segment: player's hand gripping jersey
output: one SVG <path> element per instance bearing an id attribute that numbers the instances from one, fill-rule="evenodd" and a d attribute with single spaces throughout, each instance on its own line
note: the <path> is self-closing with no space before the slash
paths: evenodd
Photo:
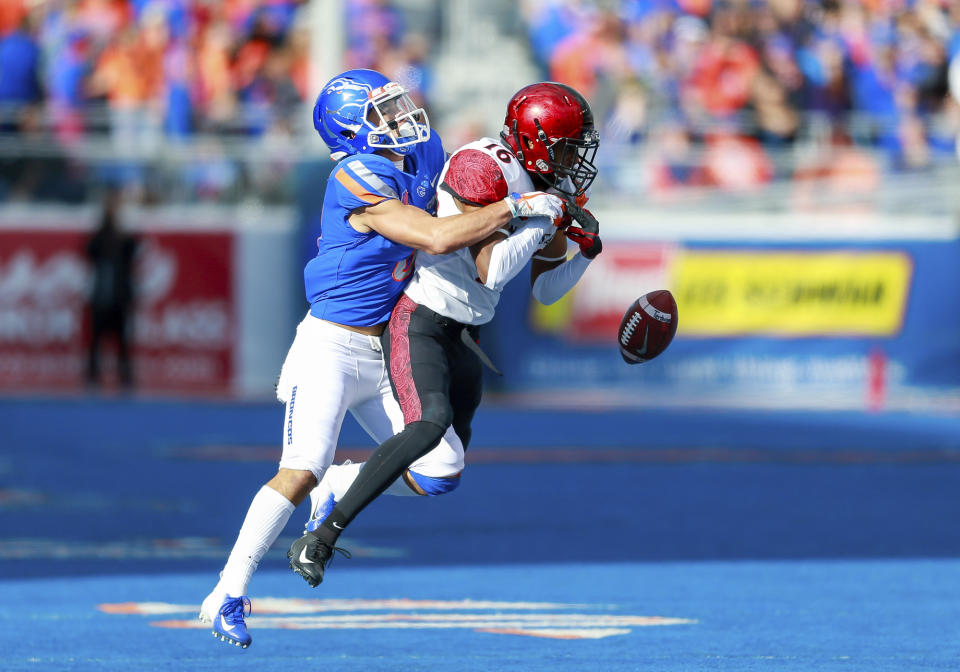
<path id="1" fill-rule="evenodd" d="M 373 232 L 361 233 L 354 229 L 347 220 L 355 209 L 377 204 L 388 199 L 395 199 L 436 214 L 436 186 L 444 165 L 445 155 L 439 135 L 432 134 L 429 140 L 418 144 L 405 158 L 402 171 L 388 159 L 377 154 L 359 154 L 347 157 L 338 163 L 328 178 L 317 241 L 318 255 L 305 266 L 304 275 L 306 293 L 312 315 L 328 321 L 355 326 L 372 326 L 387 321 L 397 298 L 407 284 L 413 269 L 413 250 Z"/>
<path id="2" fill-rule="evenodd" d="M 444 256 L 421 253 L 417 255 L 413 278 L 405 293 L 416 303 L 464 324 L 479 325 L 489 322 L 493 317 L 503 287 L 512 275 L 495 283 L 483 283 L 477 276 L 477 267 L 469 247 Z M 504 147 L 499 140 L 483 138 L 459 148 L 447 163 L 440 176 L 441 188 L 437 191 L 438 205 L 437 213 L 439 217 L 460 214 L 453 196 L 443 186 L 448 170 L 460 170 L 483 171 L 489 175 L 487 179 L 477 181 L 487 185 L 495 183 L 497 187 L 492 193 L 458 193 L 459 197 L 469 205 L 483 206 L 500 200 L 508 194 L 530 192 L 535 189 L 530 177 L 513 154 Z M 514 219 L 503 233 L 509 235 L 525 224 L 524 220 Z M 455 162 L 452 158 L 465 152 L 475 152 L 469 162 Z M 538 240 L 537 248 L 549 242 L 549 238 Z M 550 226 L 550 236 L 557 230 Z"/>

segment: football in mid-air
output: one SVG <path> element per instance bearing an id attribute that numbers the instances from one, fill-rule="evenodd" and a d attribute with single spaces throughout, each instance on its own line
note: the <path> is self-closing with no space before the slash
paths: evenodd
<path id="1" fill-rule="evenodd" d="M 677 306 L 673 296 L 668 290 L 654 290 L 640 297 L 627 310 L 621 322 L 618 333 L 618 343 L 622 357 L 629 364 L 636 364 L 650 360 L 662 353 L 670 344 L 677 330 Z"/>

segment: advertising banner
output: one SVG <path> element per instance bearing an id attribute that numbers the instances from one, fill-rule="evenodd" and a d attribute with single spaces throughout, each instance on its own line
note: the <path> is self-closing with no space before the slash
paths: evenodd
<path id="1" fill-rule="evenodd" d="M 684 333 L 690 337 L 766 335 L 784 337 L 823 336 L 893 336 L 901 330 L 912 273 L 911 258 L 903 252 L 829 251 L 812 250 L 792 252 L 766 250 L 740 250 L 732 252 L 709 250 L 687 250 L 679 256 L 671 273 L 677 298 L 684 304 Z"/>
<path id="2" fill-rule="evenodd" d="M 143 386 L 149 389 L 179 391 L 228 392 L 234 373 L 234 348 L 237 341 L 232 261 L 233 234 L 225 231 L 172 232 L 153 231 L 143 233 L 141 262 L 138 277 L 139 295 L 133 330 L 136 350 L 136 368 Z"/>
<path id="3" fill-rule="evenodd" d="M 135 308 L 132 319 L 134 385 L 139 390 L 198 392 L 228 392 L 233 378 L 236 318 L 233 276 L 233 234 L 229 231 L 204 230 L 188 231 L 164 227 L 136 232 L 138 242 L 135 265 Z M 23 227 L 7 226 L 0 230 L 0 391 L 62 391 L 84 387 L 90 338 L 90 318 L 87 304 L 92 282 L 85 249 L 92 230 L 65 216 L 58 226 L 32 227 L 26 221 Z M 109 387 L 116 384 L 116 346 L 108 337 L 101 356 L 104 383 Z"/>
<path id="4" fill-rule="evenodd" d="M 960 241 L 865 241 L 804 243 L 665 241 L 641 242 L 613 240 L 590 267 L 575 289 L 554 305 L 544 307 L 531 299 L 527 283 L 514 282 L 505 293 L 495 321 L 487 328 L 486 343 L 503 365 L 505 377 L 488 381 L 499 391 L 522 394 L 548 404 L 579 399 L 585 404 L 678 403 L 795 407 L 857 408 L 875 405 L 914 389 L 960 388 Z M 638 296 L 656 289 L 670 289 L 678 305 L 678 328 L 674 342 L 658 359 L 630 366 L 619 357 L 616 333 L 625 310 Z"/>

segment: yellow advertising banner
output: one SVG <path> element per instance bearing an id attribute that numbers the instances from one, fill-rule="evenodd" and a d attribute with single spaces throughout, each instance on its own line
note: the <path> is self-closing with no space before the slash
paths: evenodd
<path id="1" fill-rule="evenodd" d="M 912 261 L 908 254 L 897 252 L 817 251 L 803 252 L 778 252 L 754 250 L 726 251 L 685 250 L 673 259 L 671 287 L 678 304 L 679 335 L 707 337 L 745 335 L 773 335 L 787 337 L 822 336 L 893 336 L 902 327 L 912 273 Z"/>

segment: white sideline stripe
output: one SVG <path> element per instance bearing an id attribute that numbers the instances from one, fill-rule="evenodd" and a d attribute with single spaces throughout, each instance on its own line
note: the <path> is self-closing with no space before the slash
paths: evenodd
<path id="1" fill-rule="evenodd" d="M 266 628 L 296 629 L 403 628 L 471 628 L 592 627 L 640 626 L 686 624 L 694 622 L 689 619 L 648 616 L 576 614 L 404 614 L 389 613 L 381 614 L 294 617 L 251 617 L 247 619 L 248 625 Z"/>
<path id="2" fill-rule="evenodd" d="M 281 615 L 249 616 L 246 621 L 251 628 L 292 630 L 464 629 L 493 634 L 518 635 L 559 639 L 597 639 L 630 633 L 632 627 L 642 627 L 697 624 L 695 619 L 610 613 L 617 605 L 564 604 L 560 603 L 480 601 L 467 600 L 447 601 L 398 599 L 367 600 L 363 599 L 308 600 L 296 598 L 263 598 L 256 601 L 254 611 Z M 197 606 L 158 602 L 99 604 L 99 610 L 112 615 L 162 615 L 187 612 L 197 613 Z M 175 629 L 208 629 L 209 625 L 194 618 L 184 619 L 149 621 L 151 627 Z M 544 610 L 578 609 L 574 612 L 544 613 Z M 339 612 L 323 615 L 304 615 L 318 611 Z M 355 613 L 363 609 L 381 613 Z M 583 611 L 590 608 L 599 610 L 594 614 Z"/>
<path id="3" fill-rule="evenodd" d="M 325 599 L 271 598 L 257 598 L 255 602 L 259 613 L 312 613 L 328 611 L 365 610 L 413 610 L 424 609 L 441 610 L 464 609 L 486 610 L 497 609 L 532 610 L 540 609 L 549 610 L 585 608 L 585 604 L 570 604 L 543 602 L 515 602 L 460 600 L 452 601 L 397 599 L 382 599 L 378 600 L 360 599 Z"/>
<path id="4" fill-rule="evenodd" d="M 514 629 L 508 630 L 500 628 L 479 630 L 483 632 L 498 634 L 508 634 L 560 639 L 598 639 L 620 635 L 629 634 L 630 630 L 613 628 L 603 629 L 551 629 L 547 628 L 531 629 Z"/>
<path id="5" fill-rule="evenodd" d="M 607 605 L 594 605 L 541 602 L 513 602 L 464 600 L 448 601 L 399 599 L 370 600 L 366 599 L 310 599 L 265 597 L 252 600 L 255 609 L 258 614 L 305 614 L 321 612 L 363 610 L 421 610 L 425 609 L 440 610 L 466 609 L 483 610 L 539 610 L 582 609 L 592 606 L 603 608 L 613 608 Z M 198 612 L 198 605 L 175 604 L 160 602 L 135 602 L 137 603 L 99 604 L 100 611 L 136 615 L 163 615 Z"/>
<path id="6" fill-rule="evenodd" d="M 248 627 L 259 629 L 310 630 L 447 629 L 468 629 L 499 634 L 516 634 L 560 638 L 597 638 L 630 633 L 630 627 L 646 627 L 697 624 L 697 619 L 674 618 L 651 616 L 611 616 L 588 614 L 406 614 L 386 613 L 384 614 L 308 617 L 250 617 L 246 619 Z M 150 626 L 175 629 L 208 629 L 209 625 L 194 619 L 150 622 Z"/>

